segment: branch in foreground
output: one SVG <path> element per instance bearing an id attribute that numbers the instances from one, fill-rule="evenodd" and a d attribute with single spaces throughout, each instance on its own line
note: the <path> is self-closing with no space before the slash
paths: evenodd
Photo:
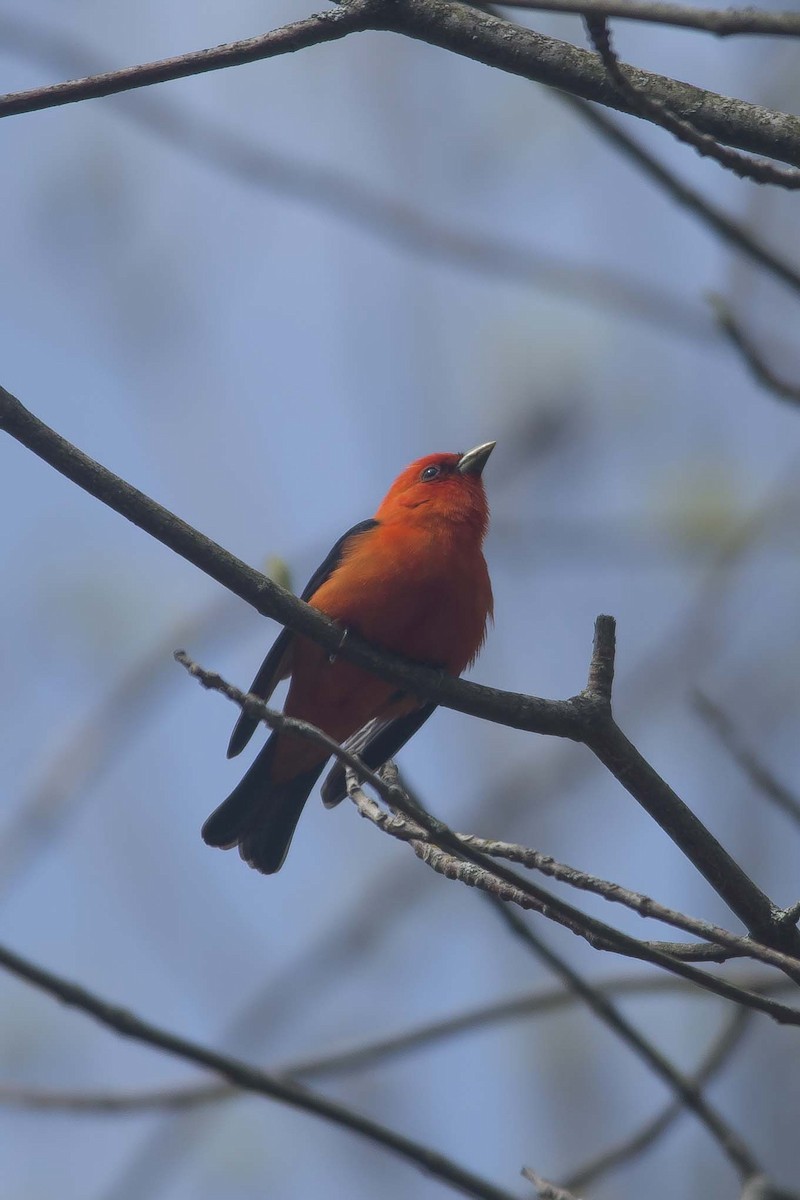
<path id="1" fill-rule="evenodd" d="M 472 1008 L 443 1018 L 435 1019 L 399 1032 L 311 1058 L 273 1068 L 272 1074 L 300 1079 L 336 1076 L 367 1069 L 448 1039 L 505 1022 L 552 1014 L 574 1006 L 579 1002 L 576 995 L 555 986 Z M 46 1089 L 8 1084 L 0 1086 L 0 1106 L 101 1115 L 121 1114 L 146 1110 L 180 1110 L 227 1101 L 241 1096 L 240 1088 L 227 1084 L 174 1085 L 127 1091 L 83 1091 Z M 609 976 L 594 985 L 605 994 L 625 996 L 673 994 L 686 998 L 703 998 L 708 994 L 685 981 L 671 976 Z M 753 991 L 784 991 L 791 985 L 787 979 L 760 976 L 738 980 L 739 985 Z M 735 1009 L 735 1019 L 751 1016 L 750 1009 Z"/>
<path id="2" fill-rule="evenodd" d="M 180 650 L 174 656 L 206 688 L 222 693 L 249 715 L 264 722 L 271 729 L 287 732 L 317 742 L 339 761 L 370 784 L 387 804 L 420 825 L 436 844 L 433 848 L 427 842 L 410 843 L 423 848 L 425 861 L 436 869 L 471 886 L 479 886 L 502 899 L 514 898 L 516 903 L 538 912 L 587 940 L 594 948 L 614 951 L 661 966 L 723 997 L 767 1013 L 782 1023 L 800 1024 L 800 1012 L 741 990 L 685 964 L 649 944 L 641 942 L 580 911 L 492 859 L 458 840 L 458 836 L 443 823 L 422 809 L 397 784 L 387 784 L 381 776 L 368 768 L 355 756 L 315 726 L 271 709 L 253 694 L 243 692 L 214 672 L 206 671 Z M 455 876 L 441 865 L 442 860 L 455 863 Z M 464 858 L 480 871 L 462 871 Z"/>
<path id="3" fill-rule="evenodd" d="M 691 146 L 701 155 L 712 159 L 741 178 L 764 184 L 771 184 L 793 190 L 800 189 L 800 170 L 793 168 L 782 168 L 762 159 L 753 159 L 721 144 L 716 137 L 698 128 L 693 119 L 677 115 L 669 104 L 634 85 L 628 71 L 624 71 L 612 46 L 610 30 L 605 16 L 586 13 L 584 17 L 587 32 L 612 82 L 639 115 L 647 118 L 671 133 L 680 141 Z"/>
<path id="4" fill-rule="evenodd" d="M 378 8 L 375 24 L 525 78 L 637 116 L 643 115 L 614 87 L 597 55 L 451 0 L 395 0 Z M 728 97 L 669 78 L 627 66 L 626 75 L 635 89 L 667 104 L 676 115 L 692 122 L 695 127 L 722 143 L 800 166 L 800 118 Z M 346 5 L 354 0 L 338 0 Z"/>
<path id="5" fill-rule="evenodd" d="M 117 1033 L 214 1072 L 240 1089 L 278 1101 L 342 1127 L 395 1154 L 464 1194 L 482 1200 L 514 1200 L 513 1196 L 440 1154 L 295 1083 L 214 1051 L 145 1021 L 117 1005 L 106 1002 L 95 994 L 26 960 L 4 946 L 0 946 L 0 965 L 13 974 L 68 1005 L 83 1011 Z"/>
<path id="6" fill-rule="evenodd" d="M 254 61 L 335 39 L 367 28 L 388 30 L 421 40 L 503 70 L 635 115 L 642 115 L 611 83 L 596 55 L 449 0 L 340 0 L 341 11 L 322 13 L 249 41 L 205 50 L 76 81 L 0 98 L 0 117 L 113 94 L 202 72 Z M 655 74 L 630 68 L 627 73 L 635 88 L 669 104 L 670 109 L 718 141 L 800 166 L 800 119 Z"/>
<path id="7" fill-rule="evenodd" d="M 709 298 L 716 315 L 719 326 L 731 343 L 739 352 L 755 379 L 768 390 L 778 397 L 795 405 L 800 405 L 800 383 L 790 382 L 782 378 L 772 369 L 754 343 L 734 317 L 732 312 L 725 300 L 717 294 L 711 294 Z"/>
<path id="8" fill-rule="evenodd" d="M 532 732 L 568 738 L 585 744 L 678 846 L 745 925 L 755 940 L 800 957 L 800 934 L 628 740 L 613 720 L 609 703 L 588 689 L 567 701 L 555 701 L 501 691 L 447 676 L 374 648 L 352 632 L 343 642 L 340 627 L 253 569 L 77 449 L 29 412 L 16 398 L 0 386 L 0 427 L 66 476 L 257 609 L 366 670 L 417 695 L 468 714 Z M 603 617 L 598 620 L 613 628 L 613 618 Z"/>
<path id="9" fill-rule="evenodd" d="M 347 7 L 315 14 L 257 37 L 80 79 L 0 97 L 0 118 L 27 113 L 124 92 L 219 69 L 233 67 L 266 59 L 344 37 L 350 33 L 363 30 L 369 26 L 370 0 L 358 0 Z"/>
<path id="10" fill-rule="evenodd" d="M 582 305 L 601 308 L 692 340 L 706 340 L 716 331 L 712 322 L 706 327 L 681 299 L 649 281 L 612 269 L 572 263 L 494 233 L 457 228 L 451 219 L 440 219 L 337 168 L 317 165 L 267 147 L 234 129 L 162 96 L 151 94 L 134 104 L 116 105 L 114 112 L 178 151 L 245 184 L 305 204 L 398 251 L 465 270 L 478 277 L 535 287 Z M 48 26 L 0 13 L 0 47 L 46 62 L 66 73 L 91 73 L 99 55 Z"/>
<path id="11" fill-rule="evenodd" d="M 469 834 L 457 834 L 464 844 L 472 846 L 493 857 L 501 857 L 573 887 L 597 895 L 610 902 L 622 904 L 642 917 L 657 920 L 731 951 L 738 956 L 749 957 L 780 969 L 796 983 L 800 983 L 800 964 L 796 959 L 733 933 L 711 922 L 688 915 L 663 905 L 646 895 L 571 867 L 533 849 L 515 844 L 478 838 Z"/>
<path id="12" fill-rule="evenodd" d="M 700 9 L 680 4 L 653 2 L 646 0 L 501 0 L 500 7 L 573 14 L 583 16 L 587 14 L 681 27 L 712 33 L 718 36 L 755 35 L 800 37 L 800 14 L 789 11 L 762 11 L 754 8 L 740 9 Z"/>

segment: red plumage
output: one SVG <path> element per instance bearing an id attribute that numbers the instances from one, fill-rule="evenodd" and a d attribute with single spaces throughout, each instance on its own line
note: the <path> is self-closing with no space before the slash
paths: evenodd
<path id="1" fill-rule="evenodd" d="M 432 454 L 413 463 L 397 477 L 372 520 L 355 527 L 341 539 L 302 595 L 311 605 L 375 645 L 458 676 L 480 651 L 492 611 L 492 592 L 482 548 L 490 514 L 480 473 L 495 443 L 489 443 L 465 454 Z M 267 699 L 280 679 L 292 676 L 284 713 L 313 723 L 341 743 L 350 741 L 365 763 L 375 768 L 390 759 L 436 707 L 407 694 L 339 657 L 332 662 L 327 650 L 284 629 L 266 659 L 250 690 Z M 225 848 L 237 845 L 245 862 L 267 874 L 281 866 L 303 805 L 329 758 L 323 746 L 286 733 L 272 735 L 239 785 L 205 823 L 202 834 L 207 843 Z M 342 771 L 334 767 L 322 791 L 327 804 L 336 804 L 344 794 Z M 242 715 L 232 736 L 229 754 L 240 752 L 257 723 Z"/>

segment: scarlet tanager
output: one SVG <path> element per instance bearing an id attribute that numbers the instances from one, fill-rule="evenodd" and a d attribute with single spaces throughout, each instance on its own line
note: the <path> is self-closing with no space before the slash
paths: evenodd
<path id="1" fill-rule="evenodd" d="M 433 454 L 415 461 L 397 477 L 373 518 L 356 525 L 341 537 L 305 588 L 302 598 L 329 617 L 379 647 L 457 676 L 478 656 L 493 609 L 491 586 L 482 547 L 490 516 L 481 474 L 495 444 L 491 441 L 462 454 Z M 391 759 L 434 711 L 436 704 L 418 699 L 285 628 L 268 653 L 249 690 L 266 701 L 283 678 L 292 677 L 283 712 L 319 727 L 375 770 Z M 236 846 L 246 863 L 267 875 L 278 871 L 284 860 L 303 806 L 330 757 L 324 746 L 290 733 L 273 733 L 233 792 L 206 820 L 201 833 L 207 845 L 228 849 Z M 338 804 L 346 794 L 344 769 L 337 763 L 324 782 L 321 797 L 328 808 Z M 257 718 L 241 713 L 228 746 L 228 758 L 240 753 L 258 726 Z"/>

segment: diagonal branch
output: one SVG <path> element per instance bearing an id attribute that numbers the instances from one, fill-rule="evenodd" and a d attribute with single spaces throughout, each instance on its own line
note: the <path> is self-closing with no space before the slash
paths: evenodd
<path id="1" fill-rule="evenodd" d="M 452 0 L 393 0 L 379 8 L 375 25 L 437 46 L 507 72 L 637 116 L 643 115 L 614 87 L 597 55 Z M 625 72 L 633 87 L 668 105 L 673 112 L 722 143 L 800 166 L 800 118 L 628 66 Z M 354 0 L 339 0 L 346 5 Z"/>
<path id="2" fill-rule="evenodd" d="M 466 1195 L 483 1200 L 514 1200 L 513 1196 L 435 1151 L 294 1082 L 224 1055 L 143 1020 L 127 1010 L 106 1001 L 88 990 L 38 966 L 4 946 L 0 946 L 0 966 L 63 1003 L 80 1010 L 121 1035 L 212 1071 L 242 1090 L 273 1099 L 342 1127 L 395 1154 Z"/>
<path id="3" fill-rule="evenodd" d="M 649 119 L 671 133 L 680 141 L 691 146 L 701 155 L 712 159 L 741 178 L 764 184 L 772 184 L 792 190 L 800 190 L 800 170 L 793 168 L 782 168 L 762 159 L 754 159 L 722 145 L 715 136 L 698 128 L 694 120 L 674 113 L 670 104 L 638 87 L 631 81 L 629 69 L 624 71 L 613 48 L 609 26 L 605 16 L 587 13 L 584 18 L 587 32 L 613 84 L 628 101 L 636 114 Z"/>
<path id="4" fill-rule="evenodd" d="M 354 0 L 347 7 L 315 14 L 257 37 L 144 64 L 0 97 L 0 118 L 31 112 L 116 94 L 210 71 L 251 63 L 338 39 L 369 27 L 372 0 Z"/>
<path id="5" fill-rule="evenodd" d="M 641 117 L 641 109 L 619 93 L 594 54 L 451 0 L 339 0 L 340 10 L 318 14 L 254 39 L 206 50 L 0 98 L 0 118 L 113 94 L 203 72 L 260 60 L 368 29 L 387 30 L 414 38 L 508 72 Z M 626 74 L 634 87 L 667 104 L 674 113 L 720 142 L 800 166 L 800 118 L 630 67 Z"/>
<path id="6" fill-rule="evenodd" d="M 567 738 L 584 743 L 671 838 L 740 919 L 755 939 L 800 958 L 800 936 L 794 924 L 757 886 L 617 727 L 606 700 L 587 691 L 568 700 L 547 700 L 477 685 L 415 664 L 375 648 L 352 632 L 343 643 L 340 627 L 250 567 L 60 437 L 4 389 L 0 387 L 0 426 L 50 465 L 257 609 L 377 676 L 402 685 L 408 691 L 465 713 L 531 732 Z M 430 830 L 440 836 L 440 826 Z"/>
<path id="7" fill-rule="evenodd" d="M 646 0 L 501 0 L 500 7 L 581 15 L 596 15 L 692 29 L 711 33 L 721 37 L 735 35 L 756 35 L 800 37 L 800 13 L 789 11 L 763 11 L 753 8 L 737 9 L 700 9 L 686 5 Z"/>

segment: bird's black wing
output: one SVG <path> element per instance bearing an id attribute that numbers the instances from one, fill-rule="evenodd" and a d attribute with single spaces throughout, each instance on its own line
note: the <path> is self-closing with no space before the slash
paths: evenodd
<path id="1" fill-rule="evenodd" d="M 371 721 L 344 743 L 345 748 L 358 755 L 364 765 L 376 771 L 393 757 L 430 717 L 437 707 L 436 702 L 428 702 L 410 713 L 386 722 L 378 719 Z M 326 807 L 334 807 L 347 795 L 345 767 L 337 762 L 332 768 L 325 780 L 321 790 L 322 799 Z"/>
<path id="2" fill-rule="evenodd" d="M 282 679 L 290 673 L 290 649 L 294 635 L 290 629 L 283 629 L 265 658 L 249 690 L 253 694 L 266 702 Z M 373 519 L 368 519 L 353 526 L 337 541 L 325 559 L 309 580 L 300 598 L 307 602 L 337 568 L 341 560 L 345 546 L 350 538 L 370 530 L 379 523 Z M 257 719 L 242 712 L 233 730 L 227 752 L 229 758 L 236 756 L 244 749 L 259 723 Z"/>

